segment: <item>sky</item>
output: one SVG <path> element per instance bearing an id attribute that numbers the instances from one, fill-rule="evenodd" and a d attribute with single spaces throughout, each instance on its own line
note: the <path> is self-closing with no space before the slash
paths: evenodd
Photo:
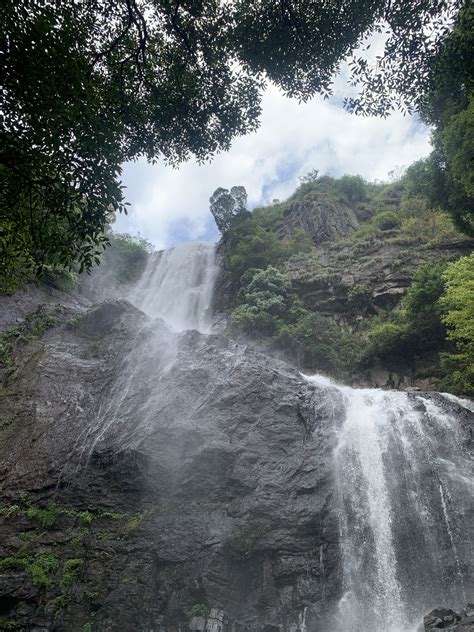
<path id="1" fill-rule="evenodd" d="M 320 173 L 338 177 L 345 174 L 360 175 L 369 180 L 388 180 L 390 171 L 410 164 L 430 152 L 429 131 L 417 118 L 396 113 L 386 119 L 354 116 L 343 110 L 340 100 L 317 97 L 304 104 L 286 97 L 271 85 L 264 94 L 261 124 L 257 132 L 236 139 L 228 152 L 219 154 L 213 161 L 200 166 L 191 160 L 177 169 L 160 164 L 151 165 L 142 159 L 124 166 L 122 178 L 126 197 L 131 206 L 127 216 L 119 216 L 114 226 L 115 231 L 145 236 L 158 250 L 183 241 L 215 241 L 219 236 L 209 209 L 209 198 L 217 187 L 229 188 L 235 185 L 243 185 L 247 191 L 250 208 L 269 203 L 274 199 L 285 200 L 297 187 L 301 176 L 316 168 Z"/>

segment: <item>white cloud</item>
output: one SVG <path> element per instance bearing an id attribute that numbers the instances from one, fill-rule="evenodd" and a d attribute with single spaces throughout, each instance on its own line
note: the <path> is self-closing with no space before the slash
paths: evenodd
<path id="1" fill-rule="evenodd" d="M 388 172 L 397 166 L 407 165 L 430 152 L 429 130 L 414 119 L 397 113 L 387 119 L 363 118 L 348 114 L 337 103 L 317 97 L 304 105 L 281 95 L 273 86 L 264 94 L 261 127 L 255 134 L 236 139 L 229 153 L 219 155 L 209 164 L 198 166 L 194 161 L 183 164 L 178 171 L 162 165 L 148 165 L 143 159 L 125 166 L 123 179 L 128 188 L 127 195 L 131 210 L 128 216 L 119 218 L 116 225 L 117 230 L 135 233 L 139 232 L 160 248 L 185 240 L 208 238 L 212 219 L 208 209 L 208 199 L 217 187 L 246 186 L 251 206 L 268 202 L 274 198 L 285 199 L 298 185 L 298 176 L 314 169 L 337 176 L 345 173 L 359 174 L 368 179 L 386 179 Z"/>

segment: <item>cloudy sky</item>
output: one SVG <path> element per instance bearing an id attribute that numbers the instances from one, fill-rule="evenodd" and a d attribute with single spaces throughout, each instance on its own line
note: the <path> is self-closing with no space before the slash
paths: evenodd
<path id="1" fill-rule="evenodd" d="M 298 186 L 298 177 L 313 169 L 328 175 L 359 174 L 370 180 L 387 180 L 389 172 L 398 167 L 405 166 L 430 152 L 429 130 L 416 119 L 396 114 L 387 119 L 357 117 L 344 111 L 337 99 L 324 100 L 318 96 L 305 105 L 281 95 L 275 87 L 269 87 L 264 95 L 261 125 L 257 133 L 236 139 L 230 151 L 217 156 L 211 163 L 200 166 L 193 162 L 184 163 L 179 169 L 159 165 L 149 165 L 143 160 L 125 165 L 123 176 L 127 200 L 132 204 L 128 216 L 120 216 L 114 227 L 116 231 L 142 235 L 160 249 L 182 241 L 195 240 L 216 240 L 217 232 L 209 208 L 209 198 L 216 188 L 243 185 L 247 190 L 250 208 L 270 202 L 275 198 L 283 200 Z"/>

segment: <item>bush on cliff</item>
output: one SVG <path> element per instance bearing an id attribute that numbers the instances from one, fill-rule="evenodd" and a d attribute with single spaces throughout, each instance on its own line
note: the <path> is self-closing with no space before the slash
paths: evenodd
<path id="1" fill-rule="evenodd" d="M 238 295 L 239 304 L 231 311 L 231 330 L 235 333 L 243 333 L 256 339 L 266 346 L 282 351 L 300 367 L 313 368 L 328 372 L 341 378 L 346 376 L 355 356 L 354 340 L 349 331 L 335 323 L 332 319 L 306 309 L 296 295 L 292 293 L 286 276 L 270 265 L 266 270 L 249 270 L 242 278 L 243 286 Z"/>

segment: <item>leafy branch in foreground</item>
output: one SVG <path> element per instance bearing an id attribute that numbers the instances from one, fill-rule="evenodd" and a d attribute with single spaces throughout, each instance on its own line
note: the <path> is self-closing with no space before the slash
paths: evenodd
<path id="1" fill-rule="evenodd" d="M 354 58 L 352 77 L 368 89 L 354 110 L 385 115 L 397 102 L 404 106 L 418 103 L 416 78 L 427 76 L 433 55 L 446 38 L 450 21 L 461 6 L 457 0 L 345 0 L 336 4 L 313 0 L 234 2 L 187 0 L 88 0 L 80 1 L 6 0 L 1 4 L 0 127 L 0 251 L 2 273 L 8 279 L 60 265 L 90 268 L 108 242 L 103 232 L 114 213 L 127 211 L 120 179 L 122 164 L 141 155 L 175 165 L 193 155 L 200 162 L 229 147 L 233 138 L 257 129 L 262 91 L 268 79 L 290 96 L 305 100 L 318 93 L 328 96 L 340 63 L 358 48 L 364 38 L 387 27 L 390 33 L 375 81 L 365 74 L 367 61 Z"/>

